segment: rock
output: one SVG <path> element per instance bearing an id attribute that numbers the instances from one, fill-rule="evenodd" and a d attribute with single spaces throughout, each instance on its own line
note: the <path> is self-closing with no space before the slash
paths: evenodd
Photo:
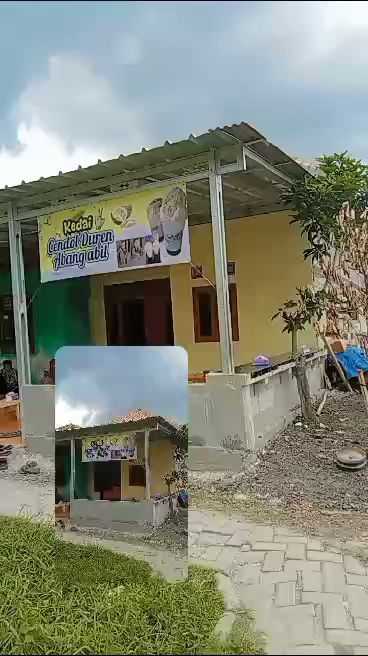
<path id="1" fill-rule="evenodd" d="M 38 461 L 30 460 L 32 461 L 27 461 L 25 464 L 20 467 L 19 472 L 20 473 L 27 475 L 36 475 L 40 474 L 41 470 L 37 462 Z"/>

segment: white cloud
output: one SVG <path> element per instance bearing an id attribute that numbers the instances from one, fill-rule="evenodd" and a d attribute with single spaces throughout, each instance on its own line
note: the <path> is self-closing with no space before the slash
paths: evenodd
<path id="1" fill-rule="evenodd" d="M 57 55 L 49 58 L 47 75 L 41 78 L 31 80 L 20 96 L 14 108 L 13 114 L 17 122 L 17 145 L 13 148 L 0 147 L 0 186 L 19 184 L 22 179 L 29 181 L 77 168 L 79 164 L 84 166 L 96 163 L 98 159 L 107 159 L 122 153 L 130 153 L 149 143 L 144 127 L 144 113 L 131 106 L 116 92 L 108 79 L 97 73 L 85 59 L 70 55 Z M 138 45 L 132 42 L 127 44 L 126 57 L 131 60 L 139 56 Z"/>
<path id="2" fill-rule="evenodd" d="M 259 4 L 259 11 L 250 14 L 245 6 L 243 17 L 233 25 L 233 31 L 226 42 L 233 52 L 243 52 L 251 55 L 252 66 L 260 59 L 267 58 L 271 70 L 284 81 L 286 76 L 301 86 L 311 83 L 316 87 L 323 85 L 323 89 L 348 92 L 357 89 L 366 89 L 366 68 L 368 64 L 368 52 L 366 46 L 366 37 L 368 26 L 368 3 L 353 0 L 349 2 L 341 1 L 301 1 L 267 2 Z"/>
<path id="3" fill-rule="evenodd" d="M 57 400 L 55 410 L 55 424 L 57 428 L 70 424 L 74 424 L 82 427 L 87 426 L 95 425 L 98 412 L 97 410 L 92 410 L 86 406 L 81 404 L 71 405 L 64 398 L 60 397 Z"/>
<path id="4" fill-rule="evenodd" d="M 37 179 L 42 176 L 57 175 L 60 170 L 65 171 L 76 169 L 79 164 L 85 166 L 95 163 L 101 154 L 86 147 L 77 147 L 69 151 L 61 138 L 34 125 L 28 126 L 24 123 L 20 123 L 17 133 L 18 146 L 14 149 L 0 148 L 0 188 L 13 185 L 20 184 L 22 180 L 28 181 Z"/>
<path id="5" fill-rule="evenodd" d="M 92 147 L 104 148 L 111 153 L 130 152 L 139 146 L 144 138 L 144 113 L 131 106 L 124 97 L 123 88 L 123 69 L 121 87 L 115 90 L 109 80 L 98 73 L 86 59 L 68 54 L 50 56 L 48 63 L 48 72 L 46 77 L 32 80 L 21 95 L 16 113 L 20 118 L 59 136 L 69 146 L 87 144 Z"/>

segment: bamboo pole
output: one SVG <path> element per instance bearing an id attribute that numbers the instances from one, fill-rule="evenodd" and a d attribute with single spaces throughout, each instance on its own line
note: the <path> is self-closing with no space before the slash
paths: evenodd
<path id="1" fill-rule="evenodd" d="M 338 360 L 327 339 L 325 334 L 321 333 L 320 334 L 320 335 L 329 353 L 333 359 L 342 381 L 349 392 L 353 393 L 353 390 Z"/>
<path id="2" fill-rule="evenodd" d="M 365 379 L 364 372 L 360 370 L 359 375 L 359 380 L 363 398 L 366 409 L 367 415 L 368 413 L 368 394 L 367 385 Z"/>
<path id="3" fill-rule="evenodd" d="M 317 416 L 321 416 L 320 415 L 326 402 L 328 393 L 329 392 L 325 391 L 323 398 L 317 410 Z"/>

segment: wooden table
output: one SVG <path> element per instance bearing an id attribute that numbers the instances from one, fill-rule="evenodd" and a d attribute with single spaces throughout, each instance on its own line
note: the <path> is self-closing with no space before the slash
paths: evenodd
<path id="1" fill-rule="evenodd" d="M 0 414 L 2 410 L 11 409 L 15 411 L 17 421 L 20 425 L 21 418 L 20 413 L 20 401 L 18 400 L 10 400 L 2 399 L 4 400 L 0 400 Z"/>

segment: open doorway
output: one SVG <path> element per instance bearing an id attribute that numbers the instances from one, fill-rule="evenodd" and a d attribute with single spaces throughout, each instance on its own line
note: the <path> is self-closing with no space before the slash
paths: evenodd
<path id="1" fill-rule="evenodd" d="M 105 287 L 105 309 L 107 336 L 107 345 L 143 346 L 148 345 L 174 345 L 174 338 L 170 283 L 170 279 L 158 279 L 113 285 Z"/>
<path id="2" fill-rule="evenodd" d="M 100 500 L 120 501 L 121 497 L 121 461 L 97 462 L 94 463 L 94 491 L 100 494 Z"/>

